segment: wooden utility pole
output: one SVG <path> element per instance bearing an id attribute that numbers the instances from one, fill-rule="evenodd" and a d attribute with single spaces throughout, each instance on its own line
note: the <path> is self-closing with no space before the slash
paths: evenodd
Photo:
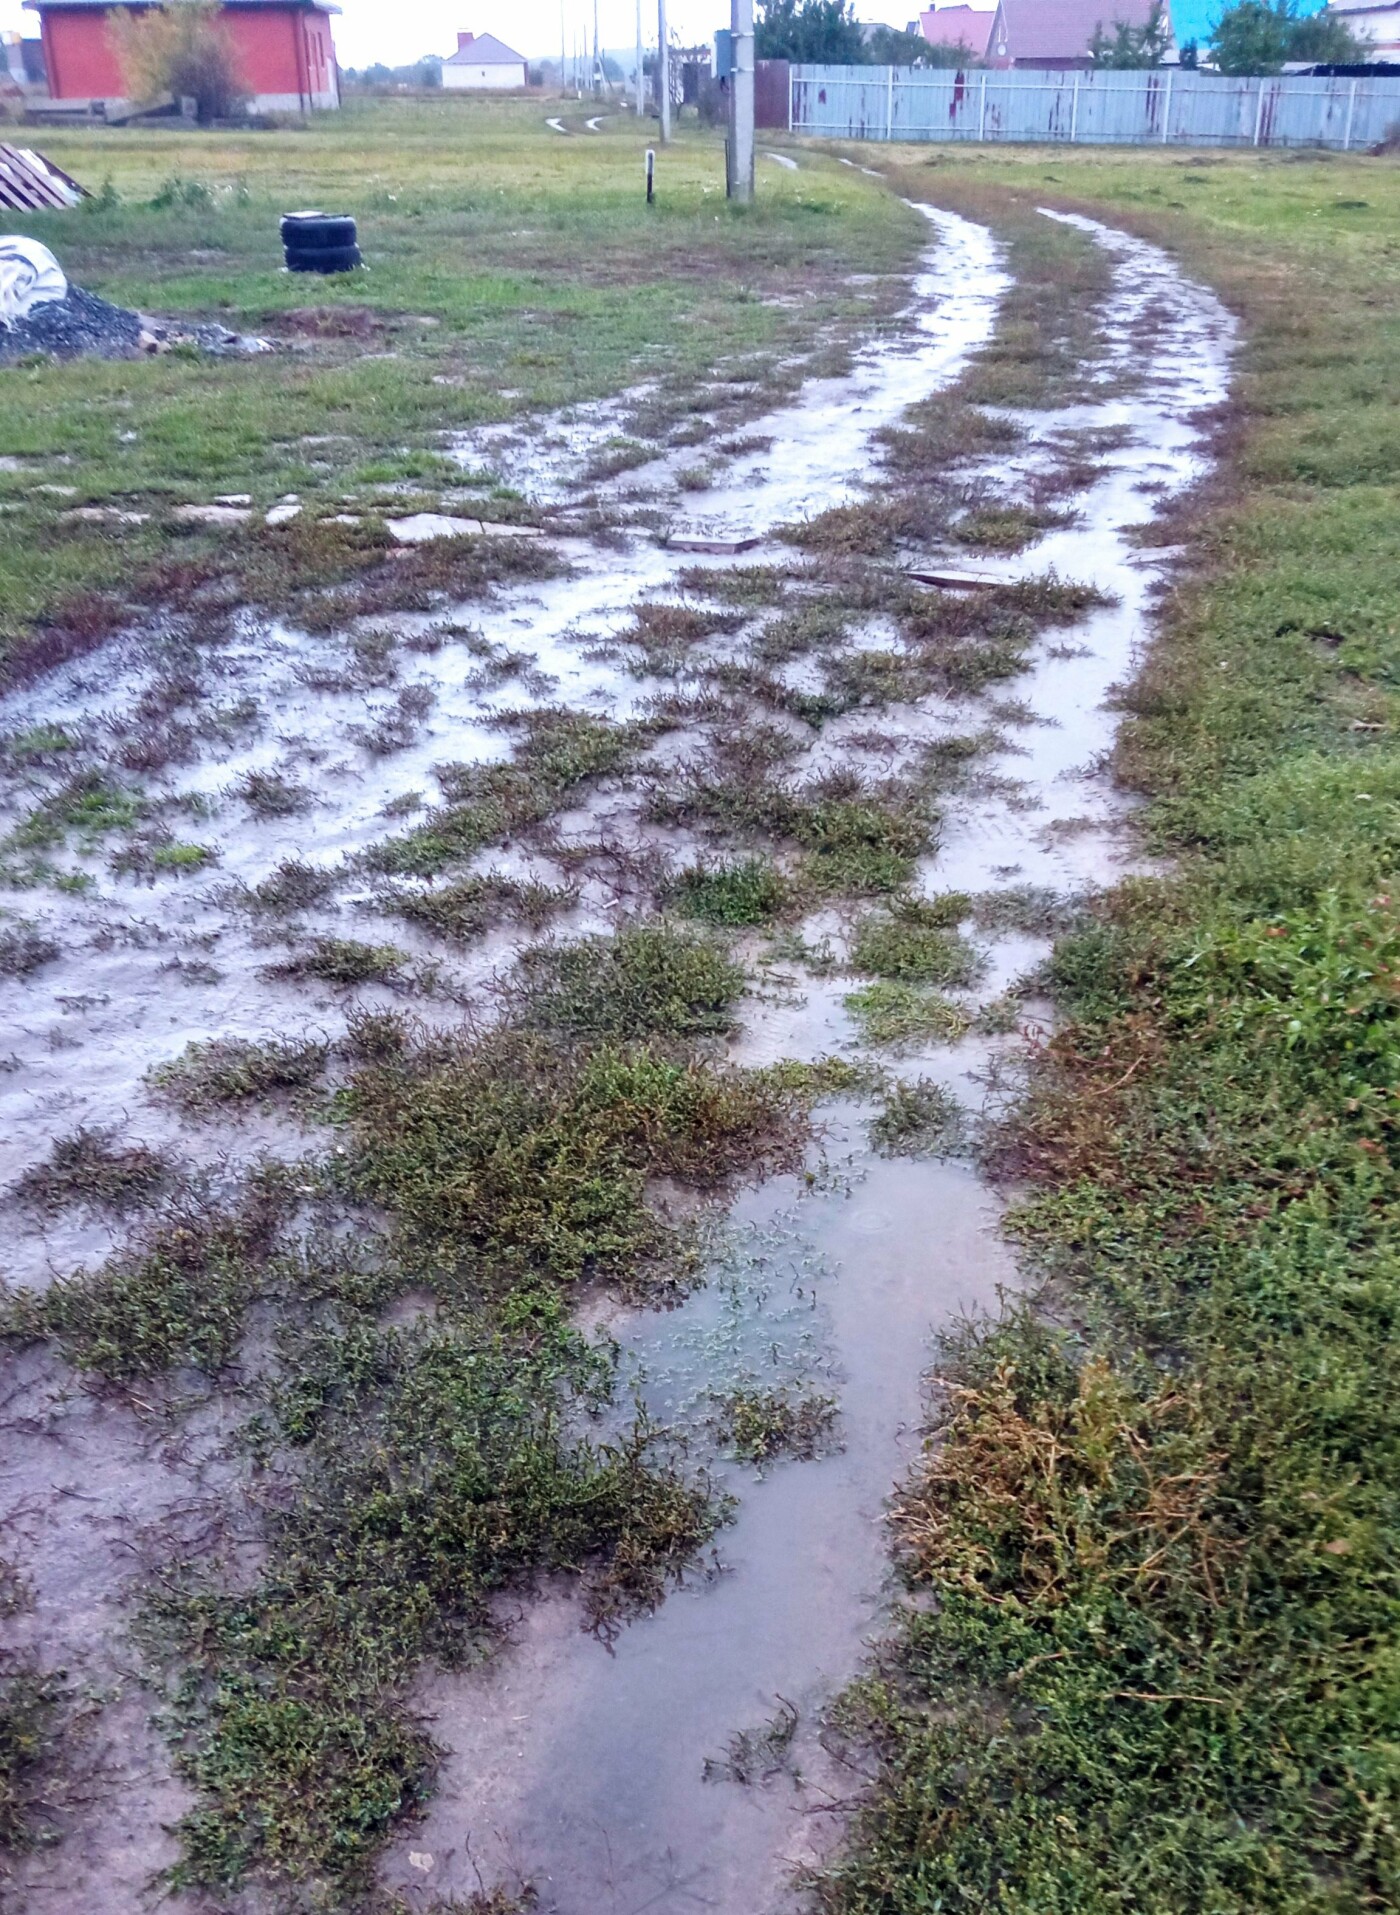
<path id="1" fill-rule="evenodd" d="M 753 200 L 755 172 L 754 137 L 755 113 L 755 77 L 753 0 L 731 0 L 732 70 L 729 89 L 728 195 L 738 203 L 749 204 Z"/>
<path id="2" fill-rule="evenodd" d="M 658 0 L 658 44 L 657 77 L 658 102 L 660 118 L 660 138 L 663 145 L 669 142 L 671 134 L 671 114 L 668 35 L 666 0 Z"/>

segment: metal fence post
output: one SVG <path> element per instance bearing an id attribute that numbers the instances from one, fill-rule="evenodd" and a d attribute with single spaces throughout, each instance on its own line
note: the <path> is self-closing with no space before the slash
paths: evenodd
<path id="1" fill-rule="evenodd" d="M 1351 141 L 1357 90 L 1357 81 L 1354 77 L 1350 83 L 1343 143 L 1343 151 L 1349 151 Z"/>
<path id="2" fill-rule="evenodd" d="M 1077 70 L 1074 75 L 1072 94 L 1071 124 L 1069 137 L 1071 143 L 1075 143 L 1077 139 L 1078 116 L 1081 75 Z"/>
<path id="3" fill-rule="evenodd" d="M 894 68 L 892 64 L 887 70 L 887 92 L 886 141 L 892 140 L 894 93 Z"/>
<path id="4" fill-rule="evenodd" d="M 985 136 L 987 74 L 984 70 L 981 77 L 981 83 L 979 107 L 978 131 L 977 138 L 980 143 Z"/>
<path id="5" fill-rule="evenodd" d="M 1263 117 L 1264 97 L 1264 83 L 1261 79 L 1259 87 L 1256 110 L 1255 123 L 1252 144 L 1257 148 L 1260 144 Z"/>
<path id="6" fill-rule="evenodd" d="M 1174 75 L 1172 69 L 1167 69 L 1163 107 L 1162 131 L 1161 136 L 1162 143 L 1168 143 L 1173 81 Z"/>

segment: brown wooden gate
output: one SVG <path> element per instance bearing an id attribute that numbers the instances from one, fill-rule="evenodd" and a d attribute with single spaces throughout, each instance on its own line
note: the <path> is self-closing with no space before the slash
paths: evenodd
<path id="1" fill-rule="evenodd" d="M 789 62 L 781 60 L 760 60 L 755 63 L 755 126 L 764 129 L 787 129 L 789 125 Z"/>

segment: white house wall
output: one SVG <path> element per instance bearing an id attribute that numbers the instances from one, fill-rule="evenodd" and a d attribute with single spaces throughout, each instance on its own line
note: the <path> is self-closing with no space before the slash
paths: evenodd
<path id="1" fill-rule="evenodd" d="M 524 87 L 526 83 L 525 64 L 497 64 L 473 65 L 453 62 L 442 67 L 442 81 L 445 89 L 506 90 Z"/>

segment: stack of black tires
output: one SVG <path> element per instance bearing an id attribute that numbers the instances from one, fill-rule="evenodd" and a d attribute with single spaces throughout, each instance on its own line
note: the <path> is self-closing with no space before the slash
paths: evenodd
<path id="1" fill-rule="evenodd" d="M 362 262 L 357 242 L 356 223 L 353 217 L 327 214 L 317 211 L 303 211 L 284 216 L 280 222 L 286 268 L 292 272 L 341 273 L 358 268 Z"/>

